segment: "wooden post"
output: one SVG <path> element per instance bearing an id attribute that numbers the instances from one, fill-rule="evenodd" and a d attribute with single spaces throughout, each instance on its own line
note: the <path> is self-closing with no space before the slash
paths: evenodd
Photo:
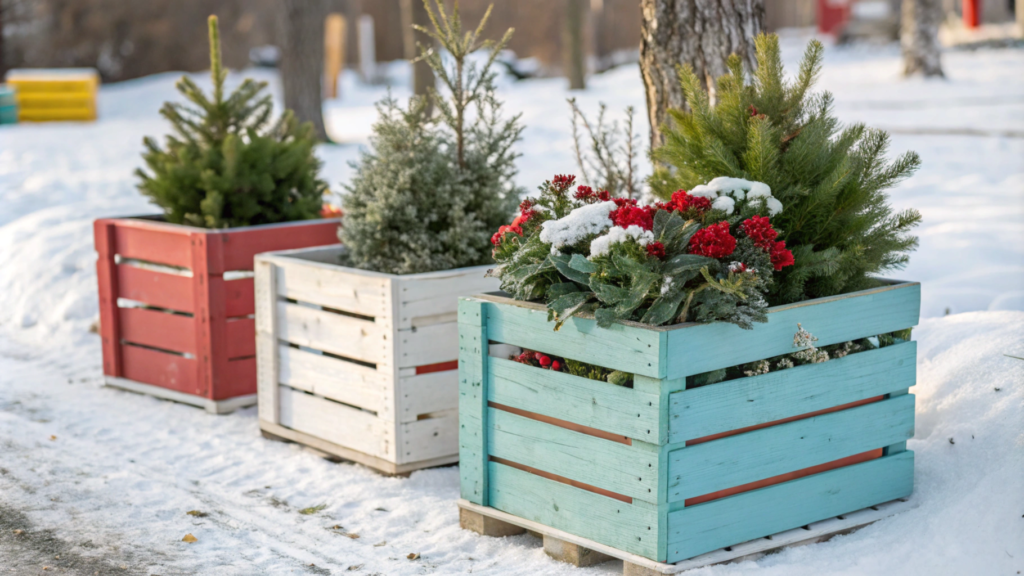
<path id="1" fill-rule="evenodd" d="M 489 352 L 484 301 L 460 297 L 458 310 L 459 330 L 459 442 L 461 496 L 468 501 L 485 506 L 489 505 L 488 498 L 487 405 L 486 377 Z"/>
<path id="2" fill-rule="evenodd" d="M 962 4 L 963 22 L 966 28 L 971 29 L 975 29 L 979 27 L 981 22 L 981 0 L 963 0 Z"/>
<path id="3" fill-rule="evenodd" d="M 206 398 L 216 400 L 218 385 L 227 372 L 228 355 L 227 348 L 227 330 L 223 273 L 223 234 L 196 232 L 191 234 L 192 264 L 196 342 L 197 390 L 193 393 Z"/>
<path id="4" fill-rule="evenodd" d="M 376 78 L 376 67 L 374 24 L 374 20 L 372 16 L 368 14 L 363 14 L 359 16 L 358 25 L 358 40 L 359 54 L 358 54 L 360 69 L 364 82 L 369 83 L 373 83 Z"/>
<path id="5" fill-rule="evenodd" d="M 108 376 L 119 377 L 123 375 L 121 356 L 120 329 L 117 304 L 118 284 L 116 259 L 115 224 L 111 220 L 101 220 L 94 221 L 94 244 L 98 254 L 97 270 L 100 316 L 100 333 L 102 341 L 103 366 L 104 374 Z"/>
<path id="6" fill-rule="evenodd" d="M 280 423 L 279 402 L 279 368 L 276 311 L 277 299 L 275 266 L 271 261 L 257 260 L 255 264 L 255 278 L 254 282 L 257 350 L 258 414 L 260 420 L 276 425 Z"/>
<path id="7" fill-rule="evenodd" d="M 344 69 L 346 32 L 346 21 L 343 15 L 339 13 L 332 13 L 327 16 L 325 23 L 325 44 L 324 97 L 330 99 L 339 97 L 338 84 L 340 73 Z"/>

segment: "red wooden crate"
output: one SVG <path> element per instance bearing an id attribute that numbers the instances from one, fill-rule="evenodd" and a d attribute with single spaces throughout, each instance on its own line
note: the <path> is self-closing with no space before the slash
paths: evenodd
<path id="1" fill-rule="evenodd" d="M 214 230 L 166 223 L 154 216 L 95 220 L 94 225 L 104 374 L 109 385 L 197 405 L 214 412 L 225 412 L 256 402 L 256 377 L 253 279 L 250 275 L 255 254 L 268 251 L 295 249 L 337 243 L 338 218 Z"/>

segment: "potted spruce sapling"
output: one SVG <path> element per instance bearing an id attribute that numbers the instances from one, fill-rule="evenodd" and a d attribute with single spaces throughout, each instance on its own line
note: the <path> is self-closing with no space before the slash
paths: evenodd
<path id="1" fill-rule="evenodd" d="M 414 96 L 404 108 L 389 96 L 378 104 L 379 117 L 367 152 L 361 157 L 343 200 L 344 220 L 339 230 L 340 246 L 263 255 L 257 259 L 257 314 L 260 375 L 260 424 L 264 434 L 303 443 L 391 474 L 457 461 L 457 296 L 498 289 L 497 279 L 483 277 L 492 260 L 490 239 L 495 228 L 509 220 L 521 192 L 513 183 L 515 154 L 511 149 L 522 131 L 517 116 L 506 116 L 495 94 L 494 60 L 511 35 L 511 30 L 497 43 L 480 37 L 487 15 L 474 31 L 464 32 L 457 8 L 449 14 L 440 3 L 427 7 L 434 27 L 424 30 L 446 53 L 421 47 L 421 56 L 433 69 L 441 87 L 428 95 L 436 113 L 430 114 L 427 99 Z M 487 55 L 478 61 L 470 58 L 478 49 Z"/>
<path id="2" fill-rule="evenodd" d="M 94 224 L 104 373 L 108 385 L 204 407 L 211 412 L 225 412 L 256 402 L 256 376 L 252 260 L 256 252 L 332 244 L 338 219 L 318 219 L 326 184 L 317 177 L 320 164 L 313 152 L 315 143 L 310 125 L 298 123 L 289 110 L 275 121 L 265 83 L 246 79 L 230 93 L 226 92 L 227 70 L 222 67 L 217 18 L 209 17 L 212 94 L 206 93 L 186 75 L 176 85 L 186 103 L 168 102 L 160 110 L 173 129 L 162 148 L 153 138 L 145 138 L 144 168 L 137 171 L 140 191 L 163 211 L 159 215 L 101 219 Z"/>
<path id="3" fill-rule="evenodd" d="M 555 176 L 495 237 L 496 272 L 510 298 L 484 294 L 460 301 L 460 457 L 462 526 L 502 535 L 524 526 L 556 539 L 571 533 L 574 545 L 595 548 L 626 560 L 628 573 L 654 570 L 716 550 L 716 561 L 775 547 L 804 525 L 817 537 L 854 527 L 893 512 L 913 488 L 913 454 L 904 448 L 914 429 L 915 344 L 907 333 L 919 318 L 919 284 L 875 279 L 904 262 L 915 241 L 908 233 L 918 217 L 915 212 L 893 213 L 884 191 L 918 165 L 913 153 L 885 161 L 886 135 L 857 126 L 841 129 L 831 111 L 831 96 L 809 92 L 821 67 L 821 44 L 811 42 L 796 80 L 785 81 L 776 36 L 757 37 L 757 72 L 746 76 L 738 58 L 731 59 L 730 74 L 718 80 L 715 106 L 689 68 L 680 74 L 690 111 L 674 111 L 664 146 L 653 152 L 660 165 L 648 184 L 662 199 L 648 204 L 576 183 L 572 176 Z M 510 357 L 490 352 L 496 343 L 523 349 Z"/>

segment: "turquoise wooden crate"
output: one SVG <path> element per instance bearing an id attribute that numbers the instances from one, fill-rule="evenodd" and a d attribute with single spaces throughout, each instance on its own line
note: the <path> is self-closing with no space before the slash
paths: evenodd
<path id="1" fill-rule="evenodd" d="M 793 352 L 793 337 L 799 323 L 825 346 L 910 328 L 919 320 L 920 286 L 916 283 L 893 283 L 874 289 L 769 309 L 769 321 L 746 331 L 729 324 L 686 324 L 656 328 L 628 322 L 601 329 L 592 319 L 573 318 L 556 333 L 543 306 L 488 294 L 460 300 L 460 466 L 462 499 L 659 562 L 673 563 L 725 547 L 908 496 L 913 488 L 913 453 L 904 448 L 914 429 L 914 396 L 906 393 L 916 379 L 916 343 L 907 341 L 814 364 L 687 389 L 685 377 Z M 521 347 L 634 374 L 634 387 L 628 388 L 524 365 L 490 353 L 496 343 Z"/>
<path id="2" fill-rule="evenodd" d="M 18 108 L 16 102 L 15 94 L 13 90 L 5 86 L 0 86 L 0 124 L 9 124 L 16 123 L 18 119 Z"/>

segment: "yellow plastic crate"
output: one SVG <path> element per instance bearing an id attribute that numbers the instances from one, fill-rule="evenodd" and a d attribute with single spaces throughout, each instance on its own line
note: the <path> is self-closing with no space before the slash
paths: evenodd
<path id="1" fill-rule="evenodd" d="M 96 99 L 99 83 L 99 74 L 93 69 L 16 69 L 8 72 L 6 82 L 15 89 L 19 110 L 19 121 L 27 121 L 96 120 Z"/>

